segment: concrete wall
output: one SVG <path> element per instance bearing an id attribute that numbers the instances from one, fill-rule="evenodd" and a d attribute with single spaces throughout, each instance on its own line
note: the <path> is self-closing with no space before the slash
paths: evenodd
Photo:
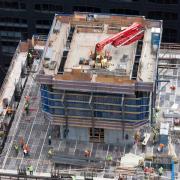
<path id="1" fill-rule="evenodd" d="M 122 133 L 122 131 L 113 130 L 109 130 L 105 129 L 104 132 L 104 139 L 105 143 L 112 143 L 116 144 L 121 143 L 123 142 Z M 131 131 L 125 131 L 124 135 L 126 136 L 126 134 L 128 135 L 128 139 L 126 141 L 125 139 L 126 143 L 126 144 L 130 144 L 134 142 L 134 134 L 133 130 Z"/>
<path id="2" fill-rule="evenodd" d="M 69 131 L 67 139 L 68 138 L 69 139 L 76 140 L 85 141 L 89 141 L 89 137 L 88 128 L 81 128 L 73 127 L 69 127 Z M 61 137 L 63 137 L 62 135 Z"/>
<path id="3" fill-rule="evenodd" d="M 124 141 L 123 140 L 122 135 L 122 131 L 110 130 L 105 129 L 104 132 L 104 142 L 106 143 L 119 144 L 123 144 L 121 143 L 126 142 L 126 144 L 132 144 L 134 141 L 134 132 L 132 131 L 125 131 L 124 135 L 126 136 L 126 134 L 128 135 L 128 139 Z M 69 127 L 69 131 L 67 139 L 75 140 L 86 141 L 88 142 L 89 140 L 89 129 L 87 128 L 81 128 L 73 127 Z M 63 137 L 63 128 L 61 125 L 61 137 Z"/>

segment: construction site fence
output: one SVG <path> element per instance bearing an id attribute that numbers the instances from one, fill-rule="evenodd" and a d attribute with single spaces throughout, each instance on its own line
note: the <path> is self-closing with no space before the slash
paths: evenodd
<path id="1" fill-rule="evenodd" d="M 21 175 L 15 174 L 17 175 L 13 174 L 9 174 L 3 173 L 5 174 L 1 173 L 0 174 L 0 180 L 58 180 L 63 179 L 65 178 L 53 177 L 38 176 L 32 175 Z M 71 179 L 73 178 L 69 178 L 67 179 Z"/>

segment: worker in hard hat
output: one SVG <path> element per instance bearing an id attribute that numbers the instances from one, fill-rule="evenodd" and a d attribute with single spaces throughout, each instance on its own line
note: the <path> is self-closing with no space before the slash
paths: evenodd
<path id="1" fill-rule="evenodd" d="M 23 151 L 25 156 L 29 155 L 30 149 L 28 144 L 25 144 L 23 147 Z"/>
<path id="2" fill-rule="evenodd" d="M 149 169 L 150 168 L 146 167 L 145 166 L 144 171 L 145 178 L 147 178 L 148 173 Z"/>
<path id="3" fill-rule="evenodd" d="M 8 116 L 12 116 L 11 115 L 13 111 L 11 107 L 9 105 L 7 108 L 7 112 L 6 110 Z"/>
<path id="4" fill-rule="evenodd" d="M 124 180 L 124 176 L 123 176 L 119 174 L 118 180 Z"/>
<path id="5" fill-rule="evenodd" d="M 20 145 L 22 149 L 23 149 L 23 148 L 25 144 L 23 137 L 20 137 L 19 142 Z"/>
<path id="6" fill-rule="evenodd" d="M 51 135 L 49 135 L 48 138 L 48 145 L 51 145 L 52 141 L 51 139 Z"/>
<path id="7" fill-rule="evenodd" d="M 161 143 L 158 148 L 158 152 L 162 152 L 164 147 L 164 144 Z"/>
<path id="8" fill-rule="evenodd" d="M 161 166 L 158 170 L 159 176 L 162 176 L 163 172 L 163 167 Z"/>
<path id="9" fill-rule="evenodd" d="M 140 133 L 141 132 L 137 131 L 134 136 L 135 142 L 139 142 L 140 140 Z"/>
<path id="10" fill-rule="evenodd" d="M 153 130 L 153 144 L 155 144 L 156 143 L 157 135 L 158 134 L 156 130 Z"/>
<path id="11" fill-rule="evenodd" d="M 160 107 L 158 105 L 155 109 L 155 110 L 157 114 L 160 110 Z"/>
<path id="12" fill-rule="evenodd" d="M 18 144 L 15 144 L 14 147 L 16 154 L 20 153 L 19 152 L 19 148 Z"/>
<path id="13" fill-rule="evenodd" d="M 25 158 L 28 154 L 27 150 L 25 149 L 23 149 L 24 156 Z"/>
<path id="14" fill-rule="evenodd" d="M 111 161 L 113 160 L 112 155 L 108 155 L 106 158 L 106 160 L 110 162 Z"/>
<path id="15" fill-rule="evenodd" d="M 27 116 L 29 113 L 29 103 L 27 101 L 25 104 L 24 110 L 25 108 L 26 114 Z"/>
<path id="16" fill-rule="evenodd" d="M 30 96 L 25 96 L 26 103 L 27 102 L 29 102 L 30 98 Z"/>
<path id="17" fill-rule="evenodd" d="M 173 85 L 169 88 L 173 91 L 177 90 L 175 89 L 177 88 Z"/>
<path id="18" fill-rule="evenodd" d="M 76 180 L 76 176 L 71 176 L 72 180 Z"/>
<path id="19" fill-rule="evenodd" d="M 91 155 L 91 151 L 87 149 L 84 151 L 84 156 L 86 157 L 90 157 Z"/>
<path id="20" fill-rule="evenodd" d="M 48 157 L 51 158 L 52 158 L 53 153 L 53 149 L 51 147 L 48 151 Z"/>
<path id="21" fill-rule="evenodd" d="M 33 166 L 31 165 L 28 166 L 28 170 L 30 173 L 30 175 L 33 175 Z"/>

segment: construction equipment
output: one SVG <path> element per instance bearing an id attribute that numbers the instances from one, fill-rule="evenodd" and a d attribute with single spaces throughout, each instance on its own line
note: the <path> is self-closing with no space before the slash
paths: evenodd
<path id="1" fill-rule="evenodd" d="M 136 41 L 141 39 L 144 35 L 144 29 L 142 25 L 137 23 L 133 23 L 132 25 L 127 28 L 123 30 L 117 34 L 111 37 L 107 38 L 104 40 L 96 44 L 95 51 L 95 53 L 100 52 L 101 52 L 106 45 L 109 44 L 113 45 L 115 47 L 119 46 L 128 45 Z"/>

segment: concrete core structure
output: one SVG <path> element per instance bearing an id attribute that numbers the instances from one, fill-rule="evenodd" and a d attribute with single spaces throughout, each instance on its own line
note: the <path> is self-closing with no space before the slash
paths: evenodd
<path id="1" fill-rule="evenodd" d="M 48 38 L 42 59 L 43 68 L 35 79 L 41 84 L 41 99 L 42 107 L 45 117 L 51 120 L 51 124 L 60 126 L 61 139 L 73 139 L 94 142 L 118 143 L 125 139 L 127 143 L 133 143 L 134 131 L 145 125 L 149 124 L 152 119 L 153 110 L 155 103 L 154 95 L 156 87 L 157 60 L 162 31 L 162 21 L 151 20 L 138 16 L 96 15 L 98 14 L 76 13 L 72 15 L 65 16 L 56 14 Z M 107 52 L 111 58 L 109 60 L 105 59 L 105 65 L 97 61 L 97 55 L 95 60 L 93 59 L 96 44 L 108 37 L 110 37 L 128 27 L 135 22 L 141 24 L 144 28 L 144 38 L 129 45 L 113 47 L 112 45 L 106 45 L 99 56 L 106 57 Z"/>

